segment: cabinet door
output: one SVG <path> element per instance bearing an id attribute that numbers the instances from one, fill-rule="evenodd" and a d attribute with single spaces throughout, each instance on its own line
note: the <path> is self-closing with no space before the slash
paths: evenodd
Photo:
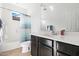
<path id="1" fill-rule="evenodd" d="M 37 56 L 37 52 L 38 44 L 38 42 L 37 44 L 38 40 L 36 36 L 31 35 L 31 55 L 33 56 Z"/>
<path id="2" fill-rule="evenodd" d="M 52 56 L 52 48 L 49 47 L 43 44 L 39 43 L 39 56 Z"/>
<path id="3" fill-rule="evenodd" d="M 74 56 L 78 56 L 79 54 L 79 46 L 77 46 L 65 43 L 61 42 L 57 42 L 57 50 L 67 55 Z"/>

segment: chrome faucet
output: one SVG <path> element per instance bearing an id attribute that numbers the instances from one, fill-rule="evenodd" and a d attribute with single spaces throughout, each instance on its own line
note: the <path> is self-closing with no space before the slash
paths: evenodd
<path id="1" fill-rule="evenodd" d="M 56 35 L 57 34 L 55 30 L 55 27 L 52 25 L 47 25 L 47 31 L 51 32 L 51 34 Z"/>

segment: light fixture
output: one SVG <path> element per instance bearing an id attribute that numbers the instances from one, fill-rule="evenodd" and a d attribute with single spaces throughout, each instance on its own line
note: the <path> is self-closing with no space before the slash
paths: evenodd
<path id="1" fill-rule="evenodd" d="M 46 23 L 46 21 L 44 20 L 42 20 L 42 24 L 45 25 Z"/>
<path id="2" fill-rule="evenodd" d="M 50 10 L 53 11 L 54 9 L 54 7 L 53 6 L 49 6 Z"/>

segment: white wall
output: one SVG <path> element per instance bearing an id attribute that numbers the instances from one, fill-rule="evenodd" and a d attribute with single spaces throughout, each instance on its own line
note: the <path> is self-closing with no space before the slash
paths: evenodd
<path id="1" fill-rule="evenodd" d="M 32 33 L 36 33 L 40 31 L 40 20 L 41 22 L 40 17 L 40 4 L 34 4 L 34 6 L 31 16 L 31 23 L 32 27 L 31 25 L 31 31 Z"/>

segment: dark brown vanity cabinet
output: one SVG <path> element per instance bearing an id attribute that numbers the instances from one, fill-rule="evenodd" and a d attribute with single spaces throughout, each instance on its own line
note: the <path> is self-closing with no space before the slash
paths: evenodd
<path id="1" fill-rule="evenodd" d="M 37 36 L 31 35 L 31 55 L 34 56 L 54 56 L 54 54 L 57 56 L 79 56 L 79 46 L 74 45 L 62 42 L 56 41 L 50 39 Z"/>
<path id="2" fill-rule="evenodd" d="M 53 43 L 52 45 L 53 41 L 49 39 L 36 36 L 32 35 L 31 36 L 31 55 L 34 56 L 52 56 L 53 54 Z"/>
<path id="3" fill-rule="evenodd" d="M 45 38 L 41 38 L 40 36 L 39 43 L 39 56 L 53 56 L 53 41 L 49 39 Z"/>
<path id="4" fill-rule="evenodd" d="M 67 43 L 59 42 L 57 42 L 56 45 L 57 52 L 57 56 L 79 56 L 79 46 L 72 45 Z"/>

